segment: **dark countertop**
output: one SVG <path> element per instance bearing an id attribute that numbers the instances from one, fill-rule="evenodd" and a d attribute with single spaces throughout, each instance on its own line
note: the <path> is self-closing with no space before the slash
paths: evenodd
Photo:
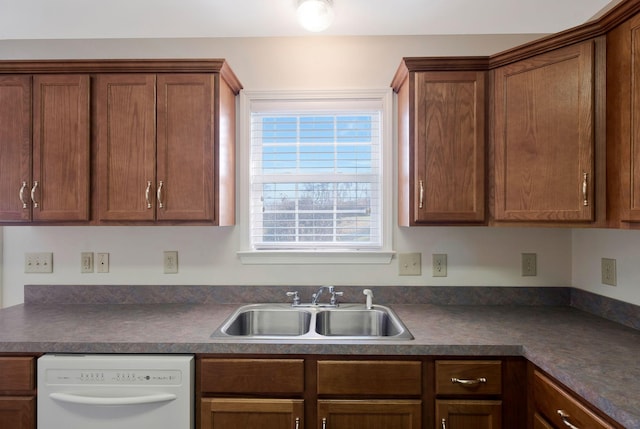
<path id="1" fill-rule="evenodd" d="M 415 340 L 377 342 L 373 341 L 343 342 L 332 340 L 301 342 L 297 340 L 277 341 L 242 341 L 210 338 L 211 334 L 239 305 L 230 304 L 24 304 L 0 310 L 0 352 L 153 353 L 249 353 L 272 354 L 335 354 L 509 356 L 524 356 L 560 381 L 627 428 L 640 429 L 640 384 L 635 381 L 640 379 L 640 332 L 571 307 L 554 306 L 476 305 L 391 305 L 414 336 Z"/>

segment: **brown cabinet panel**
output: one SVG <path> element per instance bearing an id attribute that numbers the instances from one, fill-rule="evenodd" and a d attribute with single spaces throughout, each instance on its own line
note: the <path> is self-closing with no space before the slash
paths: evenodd
<path id="1" fill-rule="evenodd" d="M 318 416 L 317 429 L 339 429 L 421 429 L 421 401 L 415 400 L 318 400 Z"/>
<path id="2" fill-rule="evenodd" d="M 284 393 L 291 394 L 304 392 L 304 361 L 300 359 L 203 359 L 201 363 L 200 380 L 200 388 L 202 392 L 213 393 L 244 393 L 248 394 L 261 393 Z"/>
<path id="3" fill-rule="evenodd" d="M 158 101 L 157 160 L 157 186 L 163 183 L 158 195 L 157 220 L 213 220 L 214 212 L 214 118 L 216 113 L 214 107 L 215 76 L 211 74 L 164 75 L 157 76 Z"/>
<path id="4" fill-rule="evenodd" d="M 335 395 L 417 395 L 421 394 L 422 378 L 422 363 L 418 361 L 375 361 L 318 361 L 318 375 L 317 384 L 318 394 Z"/>
<path id="5" fill-rule="evenodd" d="M 500 361 L 441 361 L 436 361 L 435 367 L 436 375 L 436 395 L 498 395 L 502 393 L 502 366 Z"/>
<path id="6" fill-rule="evenodd" d="M 414 223 L 435 221 L 484 221 L 484 72 L 421 72 L 415 74 L 415 182 L 413 199 L 418 202 L 414 207 Z"/>
<path id="7" fill-rule="evenodd" d="M 568 426 L 563 420 L 577 427 L 593 429 L 612 429 L 615 427 L 610 425 L 586 407 L 579 402 L 568 392 L 538 371 L 533 371 L 533 399 L 535 411 L 541 415 L 552 425 L 556 427 L 564 427 Z"/>
<path id="8" fill-rule="evenodd" d="M 441 429 L 500 429 L 502 426 L 501 420 L 502 412 L 502 406 L 501 401 L 491 400 L 436 400 L 436 428 Z"/>
<path id="9" fill-rule="evenodd" d="M 441 223 L 480 223 L 484 221 L 485 213 L 485 72 L 461 71 L 440 71 L 436 72 L 414 71 L 411 59 L 404 60 L 395 76 L 406 76 L 400 83 L 394 80 L 394 88 L 398 96 L 399 185 L 398 194 L 399 214 L 398 219 L 401 226 Z"/>
<path id="10" fill-rule="evenodd" d="M 510 221 L 593 221 L 595 215 L 594 202 L 595 104 L 595 41 L 587 41 L 506 65 L 495 70 L 494 141 L 495 202 L 494 215 L 496 220 Z"/>
<path id="11" fill-rule="evenodd" d="M 31 188 L 31 92 L 31 76 L 0 76 L 0 221 L 28 221 L 31 217 L 29 192 Z M 27 205 L 24 208 L 20 198 L 20 190 Z"/>
<path id="12" fill-rule="evenodd" d="M 16 397 L 9 396 L 5 397 L 0 397 L 0 428 L 15 429 L 35 429 L 35 421 L 36 399 L 34 396 L 22 397 Z"/>
<path id="13" fill-rule="evenodd" d="M 0 391 L 25 391 L 35 389 L 35 362 L 33 357 L 0 357 Z"/>
<path id="14" fill-rule="evenodd" d="M 89 212 L 90 178 L 90 152 L 89 97 L 90 79 L 88 75 L 36 75 L 33 79 L 34 96 L 33 127 L 33 176 L 34 198 L 37 204 L 33 204 L 32 215 L 33 221 L 88 221 L 90 217 Z"/>
<path id="15" fill-rule="evenodd" d="M 137 74 L 106 74 L 96 76 L 95 104 L 96 118 L 98 216 L 98 221 L 131 220 L 154 220 L 156 203 L 156 176 L 155 172 L 156 158 L 156 125 L 155 75 Z"/>
<path id="16" fill-rule="evenodd" d="M 204 398 L 201 402 L 201 429 L 229 429 L 233 428 L 244 429 L 304 429 L 304 400 L 274 399 L 248 399 L 226 398 Z"/>
<path id="17" fill-rule="evenodd" d="M 535 413 L 533 419 L 534 417 L 533 424 L 533 429 L 553 429 L 555 428 L 540 415 L 541 414 Z"/>

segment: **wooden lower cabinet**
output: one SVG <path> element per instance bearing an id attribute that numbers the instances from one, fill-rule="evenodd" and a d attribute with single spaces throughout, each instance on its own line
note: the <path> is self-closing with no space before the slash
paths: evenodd
<path id="1" fill-rule="evenodd" d="M 554 429 L 553 427 L 544 417 L 537 413 L 534 413 L 533 420 L 533 429 Z"/>
<path id="2" fill-rule="evenodd" d="M 0 428 L 23 429 L 35 429 L 36 396 L 8 396 L 6 397 L 0 397 Z"/>
<path id="3" fill-rule="evenodd" d="M 201 429 L 224 429 L 231 428 L 254 429 L 304 429 L 304 401 L 295 399 L 249 399 L 227 398 L 202 398 L 201 403 Z"/>
<path id="4" fill-rule="evenodd" d="M 318 400 L 318 429 L 421 429 L 421 412 L 422 402 L 418 400 Z"/>
<path id="5" fill-rule="evenodd" d="M 502 402 L 498 400 L 436 400 L 436 429 L 501 429 L 502 425 Z"/>
<path id="6" fill-rule="evenodd" d="M 31 356 L 6 356 L 0 357 L 0 429 L 35 429 L 36 415 L 35 366 L 35 358 Z"/>

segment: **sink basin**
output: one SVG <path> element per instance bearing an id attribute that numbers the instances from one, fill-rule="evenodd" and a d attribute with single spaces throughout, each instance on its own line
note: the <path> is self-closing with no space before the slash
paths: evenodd
<path id="1" fill-rule="evenodd" d="M 289 307 L 283 308 L 271 306 L 265 308 L 255 304 L 255 306 L 246 306 L 237 311 L 221 329 L 222 332 L 231 336 L 296 336 L 305 334 L 309 331 L 311 318 L 311 313 L 307 311 L 303 311 Z"/>
<path id="2" fill-rule="evenodd" d="M 310 305 L 292 306 L 288 304 L 250 304 L 238 308 L 211 336 L 220 339 L 253 340 L 281 339 L 314 340 L 412 340 L 413 336 L 394 312 L 388 307 L 377 305 L 367 310 L 363 304 L 341 304 L 337 307 L 329 307 L 318 305 Z"/>
<path id="3" fill-rule="evenodd" d="M 365 309 L 347 309 L 335 311 L 321 311 L 317 313 L 315 327 L 318 334 L 326 336 L 378 336 L 389 337 L 401 335 L 403 331 L 403 325 L 397 320 L 392 317 L 388 311 L 377 309 L 373 309 L 369 310 Z"/>

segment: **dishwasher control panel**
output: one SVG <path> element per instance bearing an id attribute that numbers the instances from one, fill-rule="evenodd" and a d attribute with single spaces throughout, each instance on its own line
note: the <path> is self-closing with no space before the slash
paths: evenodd
<path id="1" fill-rule="evenodd" d="M 182 373 L 178 370 L 134 370 L 120 369 L 116 370 L 106 369 L 57 369 L 54 368 L 45 370 L 46 384 L 51 385 L 86 385 L 137 386 L 177 386 L 182 384 Z"/>

